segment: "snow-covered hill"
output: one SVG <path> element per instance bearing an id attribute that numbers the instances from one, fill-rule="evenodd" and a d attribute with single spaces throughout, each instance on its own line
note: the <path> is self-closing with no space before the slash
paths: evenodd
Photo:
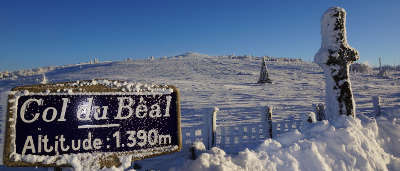
<path id="1" fill-rule="evenodd" d="M 199 127 L 202 123 L 203 115 L 209 115 L 214 107 L 220 108 L 217 120 L 218 126 L 228 126 L 263 122 L 261 115 L 265 115 L 265 106 L 273 106 L 273 120 L 275 125 L 281 121 L 289 119 L 298 122 L 303 122 L 308 113 L 314 111 L 312 105 L 324 101 L 324 83 L 322 70 L 316 64 L 299 60 L 280 60 L 272 59 L 267 62 L 273 84 L 256 84 L 261 63 L 261 57 L 209 56 L 191 52 L 180 55 L 174 57 L 99 63 L 95 64 L 83 64 L 60 67 L 54 67 L 36 73 L 22 74 L 6 77 L 0 80 L 0 114 L 2 118 L 1 133 L 4 134 L 4 124 L 6 112 L 7 91 L 16 86 L 31 84 L 39 84 L 44 74 L 49 82 L 61 82 L 79 80 L 101 79 L 124 80 L 158 84 L 162 83 L 174 85 L 181 91 L 182 124 L 183 128 Z M 400 71 L 389 72 L 389 78 L 381 78 L 377 76 L 377 70 L 370 73 L 352 73 L 352 85 L 357 106 L 357 115 L 372 116 L 373 110 L 371 100 L 372 96 L 382 96 L 383 102 L 383 109 L 389 113 L 400 110 Z M 177 167 L 175 163 L 164 163 L 160 159 L 154 168 L 167 167 Z M 280 132 L 274 132 L 274 136 L 279 136 Z M 399 140 L 392 140 L 396 142 L 400 145 Z M 268 149 L 273 147 L 262 147 Z"/>

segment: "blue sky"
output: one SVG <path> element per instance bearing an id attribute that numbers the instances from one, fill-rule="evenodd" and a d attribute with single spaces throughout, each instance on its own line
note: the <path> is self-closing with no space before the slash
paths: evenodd
<path id="1" fill-rule="evenodd" d="M 222 55 L 231 54 L 242 55 L 246 54 L 259 56 L 294 57 L 310 61 L 319 48 L 321 40 L 320 33 L 320 18 L 325 10 L 333 6 L 340 6 L 345 8 L 347 12 L 347 27 L 349 44 L 360 52 L 360 62 L 367 61 L 371 64 L 377 64 L 377 57 L 382 56 L 384 64 L 400 64 L 400 55 L 399 51 L 400 39 L 400 1 L 396 0 L 290 0 L 149 0 L 104 1 L 78 0 L 24 1 L 0 1 L 0 71 L 35 68 L 43 66 L 52 66 L 85 62 L 92 58 L 96 57 L 102 60 L 122 60 L 128 57 L 135 58 L 145 58 L 149 56 L 170 56 L 192 51 L 212 55 Z"/>

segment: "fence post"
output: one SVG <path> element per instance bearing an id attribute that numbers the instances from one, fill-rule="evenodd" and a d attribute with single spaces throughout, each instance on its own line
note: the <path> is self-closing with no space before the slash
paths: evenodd
<path id="1" fill-rule="evenodd" d="M 210 149 L 216 145 L 216 123 L 217 113 L 219 110 L 219 108 L 218 107 L 214 107 L 214 110 L 212 114 L 211 115 L 207 115 L 207 120 L 206 122 L 207 126 L 207 130 L 208 140 L 207 149 Z"/>
<path id="2" fill-rule="evenodd" d="M 201 153 L 205 152 L 205 150 L 206 150 L 204 145 L 203 142 L 195 141 L 197 142 L 194 142 L 190 148 L 191 155 L 191 159 L 194 160 L 196 160 Z"/>
<path id="3" fill-rule="evenodd" d="M 315 112 L 317 121 L 321 121 L 326 119 L 325 114 L 325 108 L 324 104 L 320 103 L 313 106 L 315 106 Z"/>
<path id="4" fill-rule="evenodd" d="M 316 116 L 314 115 L 317 115 L 313 112 L 310 112 L 307 117 L 307 122 L 312 123 L 316 122 Z"/>
<path id="5" fill-rule="evenodd" d="M 273 131 L 272 126 L 272 111 L 273 107 L 271 106 L 267 106 L 266 108 L 267 122 L 269 125 L 268 127 L 269 135 L 271 139 L 273 138 L 272 135 L 272 129 Z"/>
<path id="6" fill-rule="evenodd" d="M 373 106 L 374 108 L 375 116 L 380 116 L 381 114 L 381 100 L 380 96 L 373 96 L 372 99 Z"/>

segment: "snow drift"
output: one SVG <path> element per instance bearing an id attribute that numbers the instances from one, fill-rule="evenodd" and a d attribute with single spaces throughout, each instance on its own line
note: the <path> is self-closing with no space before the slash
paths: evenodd
<path id="1" fill-rule="evenodd" d="M 185 165 L 181 168 L 176 168 L 176 170 L 328 170 L 361 170 L 365 171 L 374 170 L 400 170 L 400 164 L 399 155 L 400 145 L 399 141 L 400 135 L 398 131 L 400 127 L 400 122 L 397 121 L 399 117 L 390 116 L 380 117 L 375 120 L 364 116 L 360 115 L 360 119 L 343 116 L 332 122 L 326 120 L 309 125 L 302 133 L 297 130 L 288 133 L 276 139 L 268 139 L 263 142 L 257 150 L 245 150 L 234 156 L 227 155 L 223 150 L 215 147 L 199 156 L 198 160 L 192 161 L 187 161 Z"/>

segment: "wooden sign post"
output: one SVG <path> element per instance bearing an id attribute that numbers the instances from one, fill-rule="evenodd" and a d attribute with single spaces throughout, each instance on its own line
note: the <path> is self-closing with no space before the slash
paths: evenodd
<path id="1" fill-rule="evenodd" d="M 345 21 L 346 23 L 346 13 L 344 9 L 339 7 L 334 7 L 327 10 L 324 14 L 321 21 L 321 32 L 322 40 L 321 47 L 315 56 L 315 62 L 323 68 L 326 78 L 326 114 L 327 119 L 332 119 L 339 115 L 355 116 L 355 103 L 353 97 L 349 75 L 349 65 L 353 62 L 359 59 L 358 53 L 355 49 L 351 48 L 347 42 Z"/>
<path id="2" fill-rule="evenodd" d="M 4 160 L 6 166 L 41 166 L 45 167 L 64 166 L 80 166 L 92 170 L 101 168 L 121 165 L 122 160 L 135 160 L 178 151 L 181 149 L 180 111 L 178 90 L 172 86 L 151 86 L 114 81 L 101 80 L 97 81 L 87 81 L 70 83 L 27 86 L 18 87 L 14 88 L 9 96 L 8 110 L 7 131 Z"/>

